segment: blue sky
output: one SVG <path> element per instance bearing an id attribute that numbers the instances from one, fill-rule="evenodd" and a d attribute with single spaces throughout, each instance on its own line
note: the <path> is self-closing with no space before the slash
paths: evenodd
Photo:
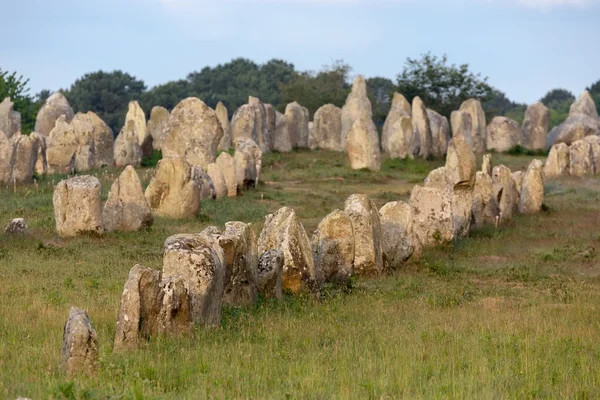
<path id="1" fill-rule="evenodd" d="M 0 43 L 0 68 L 11 71 L 15 70 L 29 78 L 32 94 L 44 88 L 54 90 L 67 87 L 86 72 L 120 69 L 144 80 L 149 87 L 171 80 L 184 78 L 189 72 L 228 61 L 237 57 L 246 57 L 260 63 L 278 57 L 293 63 L 300 70 L 316 70 L 340 58 L 352 65 L 354 74 L 395 78 L 407 57 L 415 58 L 428 51 L 438 55 L 446 53 L 452 63 L 468 63 L 472 70 L 489 77 L 489 82 L 515 101 L 533 103 L 553 87 L 564 87 L 578 94 L 588 85 L 600 78 L 600 0 L 102 0 L 0 0 L 3 13 L 3 39 Z"/>

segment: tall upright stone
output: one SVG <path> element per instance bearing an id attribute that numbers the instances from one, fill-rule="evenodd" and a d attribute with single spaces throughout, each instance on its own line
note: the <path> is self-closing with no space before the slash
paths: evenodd
<path id="1" fill-rule="evenodd" d="M 131 165 L 135 167 L 140 167 L 143 156 L 142 148 L 139 143 L 136 128 L 136 124 L 134 120 L 128 120 L 117 137 L 114 142 L 114 159 L 116 167 L 124 167 L 128 165 Z"/>
<path id="2" fill-rule="evenodd" d="M 480 228 L 487 224 L 494 224 L 496 216 L 499 214 L 498 202 L 493 190 L 493 182 L 490 174 L 482 171 L 477 171 L 476 175 L 475 186 L 473 194 L 473 202 L 472 206 L 473 226 L 476 228 Z"/>
<path id="3" fill-rule="evenodd" d="M 386 203 L 379 211 L 382 230 L 382 241 L 383 259 L 384 267 L 388 269 L 395 269 L 403 266 L 412 254 L 414 250 L 412 231 L 412 210 L 409 204 L 400 201 Z"/>
<path id="4" fill-rule="evenodd" d="M 81 375 L 94 375 L 98 369 L 98 358 L 99 350 L 97 334 L 91 323 L 90 319 L 86 311 L 78 308 L 72 307 L 69 312 L 68 318 L 64 326 L 61 353 L 61 361 L 62 367 L 68 376 Z"/>
<path id="5" fill-rule="evenodd" d="M 0 104 L 0 129 L 9 139 L 16 133 L 21 131 L 21 117 L 20 113 L 14 110 L 14 104 L 8 96 Z"/>
<path id="6" fill-rule="evenodd" d="M 11 182 L 26 182 L 32 180 L 38 150 L 37 147 L 37 141 L 29 136 L 23 135 L 18 131 L 10 140 L 14 148 Z"/>
<path id="7" fill-rule="evenodd" d="M 411 145 L 414 132 L 412 119 L 407 115 L 402 115 L 392 126 L 387 129 L 387 136 L 385 145 L 382 141 L 382 151 L 389 155 L 389 157 L 394 159 L 401 158 L 399 159 L 413 158 L 413 155 L 411 151 Z"/>
<path id="8" fill-rule="evenodd" d="M 226 152 L 222 152 L 216 159 L 216 163 L 220 168 L 224 178 L 227 189 L 227 197 L 237 197 L 237 175 L 236 171 L 235 160 L 230 154 Z"/>
<path id="9" fill-rule="evenodd" d="M 341 144 L 341 133 L 342 129 L 341 120 L 342 109 L 332 104 L 326 104 L 318 109 L 314 114 L 313 123 L 313 128 L 310 133 L 308 144 L 311 149 L 324 149 L 334 151 L 343 151 Z"/>
<path id="10" fill-rule="evenodd" d="M 287 123 L 287 127 L 292 143 L 292 148 L 308 148 L 308 129 L 309 119 L 308 110 L 307 110 L 296 102 L 286 105 L 285 115 Z"/>
<path id="11" fill-rule="evenodd" d="M 44 104 L 40 109 L 36 117 L 36 121 L 34 130 L 44 136 L 48 136 L 54 127 L 56 121 L 61 115 L 65 115 L 68 122 L 72 120 L 74 116 L 74 112 L 65 96 L 60 92 L 56 92 L 47 98 Z"/>
<path id="12" fill-rule="evenodd" d="M 355 239 L 351 220 L 345 212 L 339 210 L 335 210 L 324 218 L 319 224 L 312 237 L 312 245 L 313 257 L 316 268 L 322 271 L 325 282 L 336 282 L 342 284 L 347 284 L 353 273 L 353 269 L 355 253 Z"/>
<path id="13" fill-rule="evenodd" d="M 487 150 L 494 150 L 498 152 L 506 152 L 520 144 L 521 138 L 523 135 L 521 129 L 516 121 L 512 120 L 509 118 L 501 116 L 495 116 L 487 128 Z"/>
<path id="14" fill-rule="evenodd" d="M 382 228 L 379 213 L 373 201 L 365 195 L 359 194 L 355 194 L 350 196 L 345 202 L 345 206 L 344 211 L 351 220 L 354 233 L 355 246 L 354 267 L 354 274 L 361 276 L 378 276 L 383 270 Z"/>
<path id="15" fill-rule="evenodd" d="M 574 142 L 569 146 L 569 175 L 581 177 L 587 175 L 592 175 L 594 171 L 593 157 L 592 148 L 589 142 L 582 139 Z"/>
<path id="16" fill-rule="evenodd" d="M 374 171 L 379 171 L 381 167 L 381 160 L 379 138 L 375 125 L 371 119 L 360 118 L 356 120 L 352 128 L 348 134 L 346 142 L 346 149 L 350 163 L 352 169 L 356 170 L 365 168 Z"/>
<path id="17" fill-rule="evenodd" d="M 413 99 L 412 106 L 412 117 L 414 133 L 418 138 L 418 154 L 415 148 L 413 154 L 421 158 L 426 159 L 433 155 L 432 146 L 433 143 L 430 123 L 424 102 L 418 96 Z"/>
<path id="18" fill-rule="evenodd" d="M 402 94 L 395 92 L 393 96 L 392 103 L 384 124 L 381 137 L 381 141 L 382 151 L 394 158 L 405 158 L 407 155 L 401 156 L 405 152 L 397 148 L 405 148 L 400 143 L 410 143 L 412 139 L 412 121 L 411 117 L 412 113 L 411 105 Z M 407 119 L 411 124 L 410 131 L 401 129 L 407 126 Z M 398 121 L 405 120 L 404 125 Z"/>
<path id="19" fill-rule="evenodd" d="M 128 111 L 125 120 L 125 126 L 129 121 L 133 121 L 133 130 L 137 137 L 138 142 L 142 150 L 143 157 L 147 157 L 151 156 L 153 149 L 153 138 L 147 128 L 146 117 L 143 109 L 142 109 L 137 101 L 131 101 L 128 105 Z"/>
<path id="20" fill-rule="evenodd" d="M 162 145 L 169 131 L 168 126 L 169 113 L 167 109 L 161 106 L 154 106 L 151 111 L 150 119 L 148 120 L 146 128 L 147 133 L 152 137 L 152 145 L 153 149 L 160 150 L 162 149 Z"/>
<path id="21" fill-rule="evenodd" d="M 191 166 L 186 161 L 179 158 L 161 159 L 155 170 L 152 178 L 145 192 L 145 197 L 149 206 L 156 215 L 174 218 L 187 218 L 195 216 L 199 212 L 201 199 L 200 188 L 197 182 L 193 179 Z"/>
<path id="22" fill-rule="evenodd" d="M 77 158 L 83 158 L 87 152 L 93 153 L 92 168 L 112 167 L 114 163 L 114 138 L 112 130 L 106 123 L 93 112 L 86 113 L 77 113 L 71 122 L 78 142 L 78 148 L 76 156 L 76 164 L 85 164 L 84 160 L 77 160 Z"/>
<path id="23" fill-rule="evenodd" d="M 519 212 L 523 214 L 533 214 L 539 212 L 542 207 L 544 196 L 544 187 L 542 166 L 542 162 L 539 160 L 533 160 L 529 165 L 522 179 L 520 195 Z"/>
<path id="24" fill-rule="evenodd" d="M 233 143 L 236 139 L 245 138 L 249 138 L 256 142 L 258 141 L 258 131 L 256 126 L 257 124 L 256 118 L 257 118 L 255 107 L 249 104 L 244 104 L 235 111 L 232 117 L 230 126 L 231 132 L 231 139 Z"/>
<path id="25" fill-rule="evenodd" d="M 463 135 L 451 139 L 448 149 L 445 166 L 447 183 L 450 188 L 455 189 L 463 188 L 466 189 L 472 189 L 475 183 L 475 175 L 477 170 L 476 159 L 474 154 Z"/>
<path id="26" fill-rule="evenodd" d="M 450 137 L 451 139 L 450 125 L 447 118 L 431 109 L 426 109 L 432 135 L 432 157 L 441 158 L 446 154 Z"/>
<path id="27" fill-rule="evenodd" d="M 215 112 L 198 98 L 191 97 L 181 101 L 172 111 L 168 122 L 169 132 L 162 146 L 163 157 L 167 158 L 176 157 L 181 157 L 191 165 L 205 168 L 209 164 L 215 161 L 218 144 L 223 136 L 223 130 Z"/>
<path id="28" fill-rule="evenodd" d="M 104 230 L 102 215 L 101 188 L 100 182 L 96 177 L 83 175 L 70 178 L 59 182 L 54 190 L 53 199 L 54 214 L 56 223 L 56 230 L 61 237 L 69 237 L 76 236 L 83 233 L 102 234 Z"/>
<path id="29" fill-rule="evenodd" d="M 498 202 L 500 221 L 503 223 L 511 220 L 518 209 L 519 195 L 516 184 L 512 176 L 511 170 L 507 167 L 503 165 L 498 165 L 493 168 L 492 178 L 493 184 L 493 192 Z"/>
<path id="30" fill-rule="evenodd" d="M 257 97 L 249 96 L 248 104 L 251 106 L 255 114 L 255 127 L 256 143 L 264 153 L 272 151 L 273 147 L 273 133 L 270 129 L 267 112 L 267 109 L 264 103 Z"/>
<path id="31" fill-rule="evenodd" d="M 283 207 L 274 213 L 266 216 L 263 230 L 260 235 L 258 243 L 258 253 L 262 254 L 272 249 L 279 249 L 283 254 L 283 288 L 293 293 L 306 292 L 319 293 L 322 280 L 322 271 L 318 270 L 313 259 L 311 244 L 304 228 L 298 219 L 294 210 L 288 207 Z"/>
<path id="32" fill-rule="evenodd" d="M 365 79 L 362 75 L 358 75 L 354 80 L 352 89 L 346 100 L 345 104 L 342 109 L 342 125 L 341 144 L 342 148 L 346 149 L 346 140 L 356 120 L 361 119 L 372 119 L 372 107 L 367 95 L 367 88 Z"/>
<path id="33" fill-rule="evenodd" d="M 551 147 L 550 151 L 544 165 L 543 170 L 544 176 L 547 178 L 554 178 L 569 175 L 570 158 L 569 147 L 564 143 L 557 143 Z"/>
<path id="34" fill-rule="evenodd" d="M 276 125 L 274 137 L 274 150 L 279 152 L 284 153 L 292 151 L 292 142 L 291 138 L 287 124 L 287 119 L 283 113 L 276 111 Z"/>
<path id="35" fill-rule="evenodd" d="M 523 135 L 521 143 L 524 148 L 531 150 L 541 150 L 545 149 L 548 132 L 549 118 L 549 110 L 543 103 L 539 102 L 528 106 L 527 108 L 522 126 L 522 131 Z"/>
<path id="36" fill-rule="evenodd" d="M 225 179 L 221 170 L 219 166 L 215 163 L 210 163 L 206 168 L 206 172 L 211 179 L 213 183 L 215 189 L 215 193 L 216 199 L 219 199 L 227 196 L 227 185 Z"/>
<path id="37" fill-rule="evenodd" d="M 232 144 L 230 125 L 229 121 L 228 110 L 222 102 L 218 102 L 215 111 L 217 117 L 220 123 L 224 133 L 221 139 L 217 148 L 218 151 L 226 151 L 230 149 Z"/>
<path id="38" fill-rule="evenodd" d="M 106 231 L 137 231 L 145 227 L 151 226 L 153 222 L 153 216 L 145 198 L 141 182 L 137 173 L 133 167 L 128 165 L 113 183 L 110 189 L 107 200 L 103 209 L 103 218 L 104 226 Z"/>
<path id="39" fill-rule="evenodd" d="M 66 116 L 61 115 L 57 120 L 53 129 L 47 139 L 47 149 L 46 154 L 49 173 L 71 173 L 75 168 L 75 158 L 78 145 L 78 138 L 72 125 L 67 121 Z"/>
<path id="40" fill-rule="evenodd" d="M 40 134 L 36 132 L 32 132 L 29 136 L 34 142 L 37 149 L 36 162 L 34 168 L 34 172 L 39 175 L 43 175 L 47 173 L 48 168 L 47 163 L 46 153 L 47 147 L 46 141 L 47 137 Z"/>
<path id="41" fill-rule="evenodd" d="M 561 124 L 553 128 L 548 135 L 546 143 L 546 148 L 550 148 L 553 144 L 564 143 L 568 145 L 587 136 L 594 135 L 600 135 L 600 121 L 594 101 L 589 92 L 585 91 L 570 107 L 569 117 Z"/>
<path id="42" fill-rule="evenodd" d="M 238 188 L 245 188 L 256 187 L 259 181 L 262 165 L 262 152 L 257 144 L 250 139 L 244 138 L 234 140 L 235 152 L 234 157 Z"/>
<path id="43" fill-rule="evenodd" d="M 414 252 L 417 257 L 421 255 L 423 248 L 434 246 L 451 241 L 454 237 L 453 233 L 452 214 L 452 191 L 448 189 L 441 189 L 433 187 L 424 187 L 416 184 L 412 189 L 409 203 L 411 207 L 413 219 L 413 224 L 412 224 Z"/>
<path id="44" fill-rule="evenodd" d="M 225 268 L 225 255 L 218 243 L 217 239 L 205 234 L 179 234 L 167 238 L 163 247 L 163 278 L 182 276 L 189 295 L 190 311 L 192 319 L 195 324 L 211 326 L 218 326 L 221 321 L 222 298 L 224 290 L 226 269 Z"/>
<path id="45" fill-rule="evenodd" d="M 11 182 L 12 173 L 12 169 L 14 161 L 14 146 L 11 140 L 0 130 L 0 184 L 6 184 Z"/>
<path id="46" fill-rule="evenodd" d="M 451 112 L 451 121 L 452 137 L 463 136 L 471 148 L 473 148 L 473 141 L 472 137 L 473 127 L 473 121 L 470 113 L 464 111 L 459 110 Z"/>
<path id="47" fill-rule="evenodd" d="M 471 116 L 472 127 L 471 136 L 471 142 L 472 148 L 475 153 L 484 153 L 487 148 L 487 143 L 486 120 L 485 113 L 481 104 L 478 100 L 470 99 L 462 103 L 459 110 L 466 112 Z"/>

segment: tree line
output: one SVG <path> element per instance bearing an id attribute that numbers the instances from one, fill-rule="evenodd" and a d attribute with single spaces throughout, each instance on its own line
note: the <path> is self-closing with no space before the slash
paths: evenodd
<path id="1" fill-rule="evenodd" d="M 316 71 L 297 71 L 293 64 L 279 59 L 273 59 L 261 65 L 244 58 L 237 58 L 228 62 L 189 73 L 185 79 L 168 82 L 148 89 L 143 80 L 119 70 L 110 72 L 100 71 L 89 73 L 76 80 L 69 88 L 61 89 L 76 113 L 92 111 L 99 115 L 117 134 L 123 125 L 128 103 L 136 99 L 149 116 L 152 107 L 160 105 L 170 110 L 183 99 L 191 96 L 198 97 L 213 109 L 220 101 L 226 106 L 231 116 L 236 109 L 247 102 L 250 95 L 260 98 L 263 102 L 271 104 L 282 113 L 288 103 L 295 101 L 308 108 L 311 115 L 322 105 L 330 103 L 342 107 L 350 91 L 352 67 L 343 61 L 336 61 Z M 503 92 L 489 85 L 487 77 L 470 71 L 468 64 L 450 64 L 446 56 L 439 57 L 427 52 L 418 59 L 407 59 L 402 70 L 394 80 L 384 77 L 371 77 L 366 79 L 368 95 L 373 107 L 373 119 L 378 126 L 382 126 L 390 109 L 392 96 L 395 91 L 402 93 L 410 102 L 416 96 L 420 96 L 428 107 L 448 117 L 452 111 L 458 109 L 465 99 L 474 98 L 481 100 L 488 119 L 501 114 L 522 123 L 526 106 L 509 100 Z M 34 96 L 29 93 L 28 80 L 14 72 L 0 70 L 0 100 L 10 96 L 21 115 L 24 134 L 33 131 L 37 111 L 52 92 L 45 89 Z M 574 94 L 564 89 L 553 89 L 540 99 L 550 110 L 550 128 L 566 120 L 570 105 L 575 99 Z M 600 79 L 587 88 L 591 93 L 600 110 Z"/>

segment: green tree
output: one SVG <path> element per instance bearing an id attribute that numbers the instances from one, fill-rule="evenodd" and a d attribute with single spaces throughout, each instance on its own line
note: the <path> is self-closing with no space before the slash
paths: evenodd
<path id="1" fill-rule="evenodd" d="M 142 94 L 140 102 L 141 107 L 144 109 L 148 117 L 150 116 L 151 110 L 154 106 L 162 106 L 170 111 L 182 100 L 190 96 L 190 86 L 188 80 L 178 80 L 169 82 L 156 86 Z"/>
<path id="2" fill-rule="evenodd" d="M 31 133 L 34 128 L 36 116 L 39 109 L 39 106 L 29 94 L 29 90 L 28 86 L 29 80 L 20 75 L 15 72 L 10 73 L 0 69 L 0 103 L 4 98 L 9 97 L 14 104 L 14 110 L 21 114 L 21 132 L 25 134 Z"/>
<path id="3" fill-rule="evenodd" d="M 343 106 L 350 89 L 348 78 L 352 67 L 340 60 L 330 65 L 325 65 L 319 73 L 312 71 L 298 72 L 290 82 L 281 85 L 281 103 L 278 107 L 279 111 L 283 111 L 287 104 L 295 101 L 305 107 L 309 110 L 311 119 L 317 109 L 326 104 L 333 104 L 339 107 Z"/>
<path id="4" fill-rule="evenodd" d="M 470 72 L 468 64 L 454 65 L 449 65 L 446 54 L 440 58 L 430 53 L 422 55 L 421 59 L 415 59 L 407 58 L 404 69 L 397 77 L 397 90 L 401 93 L 410 101 L 418 95 L 428 107 L 448 117 L 452 111 L 458 109 L 462 102 L 470 98 L 474 98 L 484 101 L 492 94 L 492 88 L 488 85 L 486 77 Z"/>
<path id="5" fill-rule="evenodd" d="M 505 116 L 514 120 L 520 124 L 523 122 L 525 113 L 527 106 L 524 104 L 517 103 L 512 101 L 506 97 L 505 93 L 496 89 L 492 89 L 491 95 L 484 101 L 482 105 L 486 114 L 486 118 L 489 122 L 496 116 Z"/>
<path id="6" fill-rule="evenodd" d="M 95 113 L 107 123 L 112 129 L 115 134 L 119 132 L 124 123 L 125 116 L 128 109 L 128 102 L 140 99 L 146 88 L 144 82 L 130 75 L 119 70 L 110 72 L 99 71 L 86 74 L 71 85 L 70 89 L 64 92 L 71 105 L 75 112 L 86 112 L 91 111 Z"/>

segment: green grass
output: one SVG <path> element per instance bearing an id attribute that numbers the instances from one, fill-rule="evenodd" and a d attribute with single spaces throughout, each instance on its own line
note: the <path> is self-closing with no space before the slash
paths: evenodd
<path id="1" fill-rule="evenodd" d="M 0 398 L 66 399 L 297 398 L 600 398 L 600 324 L 599 320 L 600 288 L 599 178 L 567 179 L 547 182 L 544 213 L 520 217 L 497 231 L 486 227 L 460 242 L 427 251 L 423 259 L 375 280 L 357 279 L 349 291 L 328 286 L 320 303 L 305 297 L 287 297 L 281 302 L 263 300 L 249 308 L 226 308 L 220 329 L 197 329 L 190 338 L 155 338 L 134 353 L 112 354 L 112 344 L 120 295 L 130 268 L 137 263 L 159 269 L 163 239 L 177 232 L 198 232 L 208 225 L 234 220 L 253 222 L 259 233 L 265 214 L 287 204 L 295 208 L 310 234 L 322 217 L 342 205 L 351 193 L 368 193 L 379 206 L 390 200 L 407 199 L 411 187 L 442 162 L 385 160 L 381 172 L 350 171 L 342 154 L 323 152 L 295 152 L 289 155 L 273 154 L 265 156 L 261 186 L 237 198 L 204 202 L 199 217 L 180 221 L 157 218 L 152 228 L 138 233 L 121 233 L 64 240 L 55 235 L 50 182 L 60 177 L 41 177 L 38 191 L 31 185 L 20 187 L 15 194 L 3 187 L 0 193 L 0 226 L 18 215 L 27 219 L 32 235 L 25 239 L 0 236 Z M 87 309 L 100 341 L 100 367 L 97 377 L 69 380 L 58 367 L 63 325 L 71 305 Z M 494 162 L 523 170 L 534 157 L 494 154 Z M 118 170 L 98 171 L 105 197 Z M 145 185 L 150 177 L 149 170 L 139 170 Z"/>

